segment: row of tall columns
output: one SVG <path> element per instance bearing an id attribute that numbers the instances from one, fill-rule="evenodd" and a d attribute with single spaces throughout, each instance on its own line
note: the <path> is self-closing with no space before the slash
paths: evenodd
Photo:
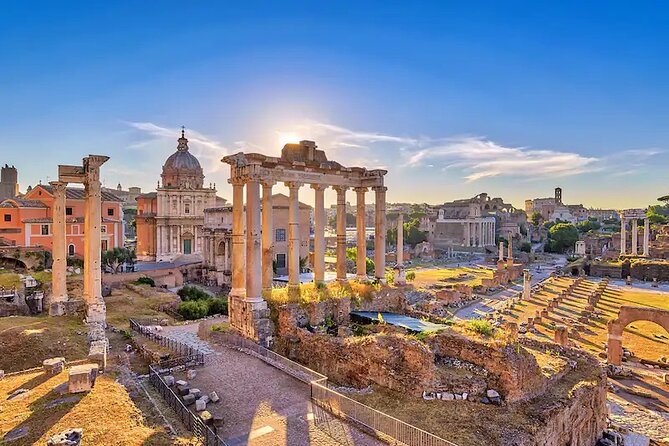
<path id="1" fill-rule="evenodd" d="M 233 187 L 232 272 L 232 296 L 243 297 L 250 302 L 254 302 L 261 298 L 263 290 L 271 289 L 273 278 L 273 255 L 272 188 L 274 183 L 262 182 L 262 215 L 259 201 L 261 181 L 254 179 L 248 180 L 236 179 L 230 181 Z M 299 221 L 299 190 L 303 183 L 286 181 L 285 185 L 289 188 L 288 249 L 288 285 L 293 288 L 300 285 L 300 251 L 301 243 Z M 311 186 L 315 195 L 314 224 L 314 280 L 318 283 L 324 281 L 325 269 L 325 228 L 326 222 L 324 202 L 325 185 L 315 184 Z M 386 187 L 374 187 L 376 201 L 375 208 L 375 276 L 381 280 L 385 277 L 385 245 L 386 231 L 385 208 Z M 337 279 L 346 280 L 346 187 L 333 187 L 337 193 Z M 358 278 L 366 278 L 365 192 L 368 188 L 356 188 L 357 198 L 357 244 L 359 248 L 356 264 L 356 270 Z M 244 226 L 244 208 L 243 201 L 246 184 L 246 232 Z"/>
<path id="2" fill-rule="evenodd" d="M 481 222 L 467 222 L 463 223 L 464 227 L 464 246 L 471 247 L 469 246 L 480 247 L 490 245 L 494 245 L 495 241 L 495 229 L 494 222 L 490 221 L 485 221 Z"/>
<path id="3" fill-rule="evenodd" d="M 631 218 L 632 224 L 631 233 L 631 241 L 632 243 L 630 255 L 634 256 L 638 255 L 638 220 L 635 218 Z M 620 240 L 621 246 L 620 255 L 627 255 L 627 223 L 630 218 L 622 217 L 621 215 L 621 236 Z M 643 246 L 643 256 L 649 256 L 650 227 L 648 219 L 644 217 Z"/>

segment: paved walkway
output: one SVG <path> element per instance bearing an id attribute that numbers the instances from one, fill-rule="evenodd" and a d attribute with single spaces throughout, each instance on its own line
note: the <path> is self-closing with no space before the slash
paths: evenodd
<path id="1" fill-rule="evenodd" d="M 328 446 L 341 445 L 380 445 L 384 444 L 326 413 L 311 403 L 309 386 L 256 358 L 233 349 L 208 344 L 196 337 L 197 324 L 164 328 L 163 334 L 198 348 L 205 344 L 210 353 L 207 358 L 207 366 L 197 369 L 197 376 L 190 381 L 191 387 L 200 389 L 204 394 L 215 390 L 222 399 L 218 404 L 209 403 L 207 410 L 224 418 L 224 425 L 217 432 L 230 446 L 250 445 L 255 446 L 307 445 Z M 177 379 L 186 379 L 181 375 L 177 374 Z"/>

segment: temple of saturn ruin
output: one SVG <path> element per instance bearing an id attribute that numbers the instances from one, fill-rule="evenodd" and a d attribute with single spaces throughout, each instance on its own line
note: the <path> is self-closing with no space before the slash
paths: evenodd
<path id="1" fill-rule="evenodd" d="M 229 301 L 230 324 L 245 336 L 265 342 L 271 334 L 271 325 L 268 318 L 269 310 L 261 294 L 271 291 L 273 274 L 272 265 L 273 256 L 272 187 L 278 183 L 284 183 L 289 188 L 288 263 L 288 282 L 289 292 L 295 291 L 300 283 L 299 235 L 301 230 L 310 230 L 299 226 L 299 192 L 301 187 L 309 184 L 314 193 L 314 282 L 323 284 L 325 269 L 325 219 L 324 190 L 330 186 L 337 192 L 336 239 L 336 280 L 346 281 L 346 191 L 351 188 L 357 195 L 357 245 L 356 274 L 359 279 L 366 279 L 365 194 L 371 188 L 375 193 L 375 229 L 374 244 L 375 278 L 384 280 L 386 225 L 385 215 L 386 191 L 384 180 L 385 170 L 370 170 L 360 167 L 345 167 L 336 162 L 328 160 L 324 151 L 318 150 L 314 141 L 302 141 L 298 144 L 285 144 L 279 158 L 255 153 L 239 153 L 224 157 L 222 161 L 230 165 L 230 183 L 233 189 L 232 256 L 232 288 Z M 246 188 L 246 222 L 244 222 L 244 188 Z"/>
<path id="2" fill-rule="evenodd" d="M 50 316 L 60 316 L 65 314 L 68 300 L 66 279 L 67 275 L 66 270 L 66 188 L 69 183 L 83 184 L 85 192 L 84 244 L 84 262 L 83 295 L 86 306 L 86 319 L 89 329 L 89 339 L 91 343 L 89 358 L 99 362 L 104 369 L 106 357 L 107 343 L 104 331 L 106 320 L 106 310 L 101 287 L 101 195 L 100 166 L 110 158 L 100 155 L 89 155 L 83 159 L 82 166 L 58 165 L 58 181 L 50 182 L 54 192 L 53 222 L 52 271 L 52 291 L 49 312 Z"/>
<path id="3" fill-rule="evenodd" d="M 623 256 L 629 255 L 634 256 L 638 256 L 638 220 L 642 218 L 644 222 L 643 241 L 643 256 L 649 256 L 649 251 L 650 233 L 649 222 L 644 209 L 628 209 L 620 212 L 621 227 L 620 240 L 621 249 L 620 254 Z M 627 226 L 629 221 L 631 221 L 631 251 L 627 253 Z"/>

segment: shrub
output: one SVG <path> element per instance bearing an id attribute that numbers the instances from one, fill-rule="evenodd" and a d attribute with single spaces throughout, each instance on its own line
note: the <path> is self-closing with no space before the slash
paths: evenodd
<path id="1" fill-rule="evenodd" d="M 209 294 L 197 287 L 193 286 L 188 286 L 188 285 L 181 288 L 177 293 L 184 302 L 186 301 L 207 300 L 211 298 Z"/>
<path id="2" fill-rule="evenodd" d="M 216 298 L 212 298 L 207 301 L 208 305 L 208 314 L 211 315 L 217 314 L 228 315 L 228 302 L 226 298 L 218 297 Z"/>
<path id="3" fill-rule="evenodd" d="M 416 275 L 414 271 L 410 271 L 406 273 L 405 277 L 407 281 L 412 281 L 415 279 Z"/>
<path id="4" fill-rule="evenodd" d="M 209 310 L 209 306 L 207 301 L 201 300 L 197 301 L 188 301 L 180 303 L 178 309 L 179 314 L 188 320 L 199 319 L 207 316 Z"/>
<path id="5" fill-rule="evenodd" d="M 150 285 L 151 287 L 155 287 L 155 283 L 154 279 L 146 276 L 143 276 L 138 278 L 135 282 L 132 282 L 136 285 Z"/>
<path id="6" fill-rule="evenodd" d="M 492 336 L 494 328 L 490 322 L 485 320 L 471 320 L 467 322 L 466 327 L 469 330 L 477 333 L 487 337 Z"/>
<path id="7" fill-rule="evenodd" d="M 229 328 L 229 324 L 227 323 L 218 323 L 220 324 L 215 324 L 211 326 L 211 331 L 216 332 L 227 332 Z"/>

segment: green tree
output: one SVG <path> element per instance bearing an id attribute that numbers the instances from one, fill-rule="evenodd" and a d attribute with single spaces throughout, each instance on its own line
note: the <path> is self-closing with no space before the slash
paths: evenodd
<path id="1" fill-rule="evenodd" d="M 565 223 L 558 223 L 549 228 L 550 250 L 554 252 L 563 253 L 574 246 L 579 237 L 578 230 L 573 224 Z"/>
<path id="2" fill-rule="evenodd" d="M 532 247 L 531 243 L 527 242 L 523 242 L 520 247 L 520 251 L 523 252 L 527 252 L 527 253 L 531 252 L 531 247 Z"/>
<path id="3" fill-rule="evenodd" d="M 540 212 L 536 211 L 534 212 L 533 212 L 530 218 L 530 220 L 533 225 L 538 226 L 542 223 L 543 219 L 543 218 Z"/>
<path id="4" fill-rule="evenodd" d="M 136 260 L 136 254 L 133 249 L 116 247 L 111 250 L 103 251 L 101 254 L 101 261 L 102 265 L 110 269 L 113 274 L 117 274 L 124 263 L 130 264 L 134 264 Z"/>
<path id="5" fill-rule="evenodd" d="M 593 230 L 597 230 L 601 228 L 601 224 L 599 222 L 590 220 L 586 220 L 577 224 L 577 228 L 579 232 L 584 233 L 586 233 Z"/>
<path id="6" fill-rule="evenodd" d="M 346 258 L 355 262 L 357 261 L 357 247 L 351 247 L 346 249 Z M 366 272 L 368 275 L 374 273 L 375 269 L 375 264 L 373 260 L 366 256 Z"/>

